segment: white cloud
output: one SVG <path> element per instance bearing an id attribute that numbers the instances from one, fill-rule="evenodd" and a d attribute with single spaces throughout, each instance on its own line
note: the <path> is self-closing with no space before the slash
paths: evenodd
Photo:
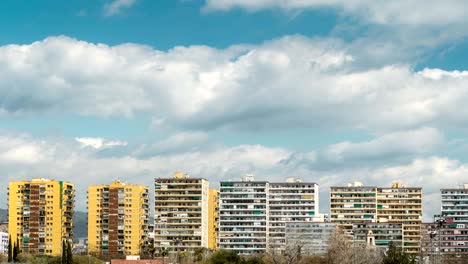
<path id="1" fill-rule="evenodd" d="M 295 176 L 320 184 L 322 205 L 324 211 L 328 210 L 328 188 L 333 185 L 343 185 L 356 180 L 368 185 L 390 186 L 393 181 L 405 182 L 408 186 L 422 186 L 426 197 L 424 210 L 426 218 L 438 211 L 439 188 L 454 187 L 465 180 L 468 172 L 468 165 L 455 160 L 431 155 L 429 150 L 419 151 L 418 147 L 425 142 L 429 145 L 436 146 L 441 137 L 438 132 L 431 129 L 423 129 L 415 131 L 397 133 L 379 137 L 368 142 L 351 143 L 347 150 L 342 152 L 342 161 L 326 169 L 317 167 L 321 150 L 310 152 L 296 152 L 283 148 L 274 148 L 257 145 L 221 146 L 183 150 L 148 155 L 144 158 L 134 155 L 139 146 L 128 149 L 125 155 L 102 155 L 101 149 L 84 148 L 73 139 L 36 139 L 26 135 L 9 134 L 0 136 L 0 153 L 7 153 L 11 150 L 19 149 L 21 159 L 0 157 L 0 167 L 3 175 L 0 179 L 0 186 L 7 186 L 7 182 L 11 180 L 30 179 L 34 177 L 42 177 L 73 182 L 77 189 L 77 210 L 84 210 L 86 206 L 86 189 L 89 184 L 99 184 L 119 180 L 152 186 L 154 177 L 170 177 L 174 171 L 184 171 L 195 177 L 204 177 L 210 180 L 213 187 L 217 187 L 219 181 L 237 179 L 247 173 L 254 173 L 259 180 L 282 181 L 289 176 Z M 366 161 L 357 167 L 352 166 L 353 156 L 378 157 L 389 160 L 388 154 L 384 158 L 381 153 L 387 153 L 386 147 L 393 148 L 393 156 L 402 153 L 413 153 L 412 157 L 402 161 L 379 164 Z M 201 137 L 203 142 L 204 135 L 187 133 L 188 136 L 177 135 L 161 141 L 161 145 L 170 142 L 185 142 L 176 138 L 194 138 Z M 420 142 L 411 144 L 412 150 L 397 141 L 406 139 Z M 6 192 L 0 192 L 0 200 L 6 201 Z M 35 151 L 22 151 L 27 145 Z M 284 162 L 294 160 L 298 161 L 301 156 L 303 162 Z M 330 146 L 323 149 L 327 150 L 334 147 Z"/>
<path id="2" fill-rule="evenodd" d="M 256 11 L 264 9 L 277 8 L 283 9 L 287 11 L 296 10 L 331 8 L 335 8 L 349 15 L 356 15 L 361 19 L 380 24 L 436 25 L 445 25 L 458 24 L 468 22 L 465 14 L 468 9 L 468 2 L 461 0 L 448 0 L 444 1 L 432 0 L 427 1 L 411 0 L 378 1 L 368 0 L 258 0 L 254 1 L 248 0 L 206 0 L 204 11 L 226 11 L 235 8 L 242 8 L 251 11 Z"/>
<path id="3" fill-rule="evenodd" d="M 110 141 L 103 138 L 102 138 L 82 137 L 84 138 L 75 138 L 75 140 L 79 142 L 83 147 L 91 147 L 95 149 L 111 148 L 114 147 L 121 146 L 125 146 L 129 143 L 122 141 Z"/>
<path id="4" fill-rule="evenodd" d="M 136 2 L 136 0 L 113 0 L 109 3 L 106 3 L 104 6 L 104 15 L 108 16 L 112 16 L 118 14 L 122 12 L 122 9 L 126 9 L 132 7 Z"/>
<path id="5" fill-rule="evenodd" d="M 368 163 L 372 160 L 379 159 L 386 162 L 391 161 L 392 157 L 402 158 L 401 157 L 432 153 L 443 145 L 445 141 L 443 135 L 435 129 L 431 128 L 421 128 L 421 129 L 410 131 L 400 131 L 387 134 L 367 142 L 359 143 L 355 143 L 346 141 L 334 144 L 326 148 L 322 154 L 328 162 L 335 162 L 356 160 L 362 163 Z"/>
<path id="6" fill-rule="evenodd" d="M 177 47 L 166 52 L 139 45 L 129 44 L 110 46 L 79 41 L 65 37 L 53 37 L 28 45 L 10 45 L 0 47 L 0 115 L 35 115 L 52 112 L 70 113 L 98 116 L 133 116 L 140 113 L 150 113 L 157 128 L 174 127 L 186 130 L 210 130 L 218 128 L 245 129 L 276 129 L 296 127 L 336 127 L 350 129 L 360 129 L 374 133 L 399 129 L 407 130 L 423 127 L 465 127 L 468 120 L 468 109 L 465 103 L 468 98 L 468 75 L 461 71 L 445 71 L 438 69 L 428 69 L 418 72 L 405 64 L 384 64 L 370 67 L 360 64 L 367 53 L 365 49 L 333 39 L 317 39 L 298 36 L 289 36 L 261 44 L 234 46 L 223 49 L 216 49 L 204 46 Z"/>
<path id="7" fill-rule="evenodd" d="M 0 136 L 0 163 L 11 163 L 18 164 L 19 167 L 22 164 L 32 164 L 37 163 L 45 159 L 49 151 L 41 151 L 41 148 L 44 143 L 42 142 L 29 142 L 24 135 L 19 135 L 16 137 L 12 138 L 8 136 Z"/>

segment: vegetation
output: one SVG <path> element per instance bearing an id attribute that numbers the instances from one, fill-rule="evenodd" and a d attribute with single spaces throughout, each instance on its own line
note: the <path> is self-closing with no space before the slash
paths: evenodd
<path id="1" fill-rule="evenodd" d="M 401 250 L 401 248 L 397 248 L 393 243 L 390 243 L 387 251 L 383 259 L 382 264 L 415 264 L 416 260 Z"/>

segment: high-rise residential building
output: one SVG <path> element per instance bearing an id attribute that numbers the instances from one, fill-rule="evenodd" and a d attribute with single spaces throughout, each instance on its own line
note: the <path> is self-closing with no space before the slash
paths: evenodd
<path id="1" fill-rule="evenodd" d="M 437 235 L 432 239 L 436 241 L 436 251 L 438 246 L 443 254 L 454 255 L 468 255 L 468 184 L 462 184 L 457 188 L 445 189 L 441 189 L 441 215 L 445 222 L 441 227 L 436 224 L 430 225 L 431 230 L 440 235 Z"/>
<path id="2" fill-rule="evenodd" d="M 377 214 L 378 222 L 389 222 L 402 224 L 403 230 L 403 250 L 408 253 L 415 254 L 419 254 L 420 250 L 422 215 L 422 188 L 416 187 L 407 187 L 399 183 L 393 183 L 390 188 L 383 188 L 379 187 L 377 190 Z"/>
<path id="3" fill-rule="evenodd" d="M 345 233 L 346 234 L 350 235 L 354 224 L 363 223 L 371 223 L 376 222 L 377 214 L 377 200 L 376 202 L 377 187 L 369 186 L 362 186 L 361 182 L 356 182 L 352 185 L 348 183 L 348 186 L 336 187 L 331 187 L 330 194 L 330 218 L 332 222 L 339 224 Z"/>
<path id="4" fill-rule="evenodd" d="M 147 240 L 149 220 L 149 192 L 146 186 L 130 184 L 117 181 L 107 185 L 97 185 L 88 187 L 88 253 L 93 254 L 113 256 L 140 255 L 143 246 Z"/>
<path id="5" fill-rule="evenodd" d="M 441 214 L 450 221 L 454 223 L 464 223 L 468 225 L 468 184 L 464 184 L 458 187 L 460 188 L 445 189 L 441 189 Z"/>
<path id="6" fill-rule="evenodd" d="M 395 183 L 389 188 L 384 187 L 364 186 L 360 183 L 344 187 L 331 187 L 331 194 L 330 198 L 331 202 L 331 221 L 338 223 L 347 234 L 352 234 L 353 224 L 386 223 L 394 223 L 401 224 L 403 229 L 403 242 L 402 246 L 404 251 L 413 254 L 418 254 L 420 249 L 422 210 L 422 188 L 407 187 L 399 183 Z"/>
<path id="7" fill-rule="evenodd" d="M 154 244 L 157 251 L 166 249 L 171 253 L 175 253 L 187 251 L 193 251 L 198 248 L 207 248 L 209 235 L 209 183 L 206 179 L 198 178 L 192 178 L 188 175 L 183 173 L 175 173 L 173 178 L 155 178 L 155 233 Z"/>
<path id="8" fill-rule="evenodd" d="M 268 229 L 268 212 L 267 208 L 268 190 L 268 182 L 264 181 L 254 181 L 252 175 L 244 177 L 242 181 L 228 181 L 220 183 L 219 202 L 219 247 L 223 249 L 236 251 L 240 254 L 251 254 L 264 253 L 267 247 Z"/>
<path id="9" fill-rule="evenodd" d="M 436 223 L 423 223 L 422 228 L 422 255 L 430 260 L 434 259 L 442 255 L 447 261 L 443 263 L 452 263 L 448 261 L 452 257 L 456 260 L 458 259 L 468 258 L 468 224 L 450 223 L 440 226 Z"/>
<path id="10" fill-rule="evenodd" d="M 330 238 L 337 228 L 337 225 L 334 223 L 320 222 L 291 222 L 286 224 L 285 231 L 286 246 L 287 251 L 294 250 L 299 247 L 301 254 L 308 255 L 323 255 L 327 253 Z"/>
<path id="11" fill-rule="evenodd" d="M 319 215 L 319 205 L 318 184 L 307 182 L 301 182 L 301 180 L 294 178 L 288 178 L 287 182 L 277 183 L 269 183 L 268 192 L 268 206 L 269 216 L 268 231 L 269 235 L 268 240 L 268 249 L 277 253 L 284 253 L 286 250 L 286 227 L 287 223 L 296 222 L 313 222 L 315 217 Z"/>
<path id="12" fill-rule="evenodd" d="M 9 235 L 11 235 L 12 241 L 19 241 L 20 249 L 22 253 L 36 254 L 59 255 L 62 253 L 62 241 L 72 242 L 73 236 L 73 224 L 74 202 L 75 194 L 73 184 L 65 182 L 45 179 L 33 179 L 30 181 L 18 181 L 9 183 L 8 206 L 9 204 Z"/>
<path id="13" fill-rule="evenodd" d="M 5 232 L 0 232 L 0 254 L 8 254 L 9 236 L 9 234 Z"/>
<path id="14" fill-rule="evenodd" d="M 219 247 L 218 242 L 218 232 L 219 204 L 219 191 L 215 189 L 209 189 L 209 198 L 208 225 L 208 248 L 212 249 L 216 249 Z"/>

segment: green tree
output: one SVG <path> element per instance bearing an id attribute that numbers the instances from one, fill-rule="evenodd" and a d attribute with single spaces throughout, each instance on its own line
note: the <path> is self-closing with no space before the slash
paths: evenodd
<path id="1" fill-rule="evenodd" d="M 12 262 L 13 260 L 13 247 L 11 238 L 11 234 L 9 237 L 8 252 L 8 262 Z"/>
<path id="2" fill-rule="evenodd" d="M 62 252 L 61 263 L 63 264 L 67 264 L 67 246 L 65 240 L 63 240 L 62 245 Z"/>
<path id="3" fill-rule="evenodd" d="M 73 257 L 72 250 L 72 246 L 70 242 L 68 242 L 67 245 L 67 264 L 73 264 Z"/>
<path id="4" fill-rule="evenodd" d="M 13 250 L 13 262 L 18 262 L 19 249 L 19 245 L 18 240 L 17 238 L 17 242 L 14 243 Z"/>
<path id="5" fill-rule="evenodd" d="M 383 264 L 414 264 L 416 263 L 415 259 L 410 256 L 406 253 L 402 251 L 402 249 L 397 247 L 397 246 L 392 243 L 390 243 L 387 251 L 383 259 Z"/>
<path id="6" fill-rule="evenodd" d="M 209 264 L 240 264 L 244 261 L 243 260 L 237 253 L 233 251 L 223 250 L 218 250 L 211 255 L 208 261 Z"/>

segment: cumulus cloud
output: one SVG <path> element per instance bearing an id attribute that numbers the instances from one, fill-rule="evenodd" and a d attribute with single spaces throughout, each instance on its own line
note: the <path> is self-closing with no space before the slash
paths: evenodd
<path id="1" fill-rule="evenodd" d="M 263 9 L 278 8 L 286 10 L 298 10 L 328 8 L 335 8 L 345 13 L 358 16 L 362 19 L 375 23 L 384 24 L 407 24 L 412 25 L 417 24 L 442 25 L 447 25 L 461 23 L 465 23 L 467 20 L 465 13 L 468 8 L 466 1 L 458 0 L 439 1 L 435 0 L 426 1 L 422 2 L 417 0 L 375 1 L 369 0 L 266 0 L 258 0 L 254 1 L 246 0 L 206 0 L 204 11 L 226 11 L 235 8 L 242 8 L 251 11 L 258 11 Z"/>
<path id="2" fill-rule="evenodd" d="M 335 39 L 315 39 L 298 36 L 288 36 L 256 45 L 238 45 L 220 49 L 203 46 L 177 47 L 166 52 L 140 45 L 128 44 L 113 46 L 94 44 L 65 37 L 53 37 L 27 45 L 9 45 L 0 47 L 0 115 L 34 115 L 55 112 L 97 116 L 133 116 L 140 113 L 148 113 L 153 116 L 155 126 L 181 128 L 185 130 L 207 131 L 219 128 L 242 129 L 281 129 L 295 127 L 336 127 L 350 129 L 360 129 L 374 133 L 399 129 L 413 129 L 421 127 L 466 126 L 468 115 L 468 109 L 465 103 L 468 98 L 468 75 L 463 72 L 428 69 L 415 71 L 407 64 L 384 64 L 373 67 L 361 67 L 362 53 L 357 48 Z"/>
<path id="3" fill-rule="evenodd" d="M 104 7 L 104 15 L 107 16 L 111 16 L 116 15 L 122 12 L 123 9 L 126 9 L 131 7 L 135 4 L 137 0 L 114 0 L 110 2 L 105 4 Z"/>
<path id="4" fill-rule="evenodd" d="M 99 184 L 119 180 L 152 186 L 154 177 L 170 177 L 174 171 L 184 171 L 195 177 L 203 177 L 209 179 L 212 187 L 218 187 L 219 181 L 238 179 L 247 173 L 254 173 L 258 180 L 283 181 L 289 176 L 295 176 L 307 181 L 320 183 L 323 213 L 328 210 L 329 187 L 333 185 L 343 185 L 356 180 L 368 185 L 390 186 L 391 182 L 396 181 L 404 182 L 409 186 L 424 186 L 424 195 L 435 199 L 425 199 L 425 211 L 426 217 L 437 212 L 439 188 L 454 187 L 465 179 L 468 169 L 468 165 L 449 158 L 433 156 L 429 147 L 419 150 L 422 145 L 436 146 L 442 136 L 435 130 L 428 128 L 420 130 L 396 133 L 375 138 L 366 142 L 350 143 L 339 153 L 341 160 L 328 168 L 320 167 L 317 162 L 324 162 L 324 153 L 336 148 L 336 144 L 309 152 L 299 152 L 284 148 L 276 148 L 259 145 L 245 145 L 231 146 L 217 145 L 207 148 L 202 147 L 192 148 L 192 145 L 206 144 L 205 135 L 193 131 L 174 135 L 153 144 L 163 146 L 170 142 L 187 146 L 183 149 L 174 149 L 164 152 L 148 152 L 143 158 L 138 151 L 145 146 L 128 146 L 125 154 L 113 155 L 103 155 L 100 148 L 89 147 L 83 148 L 82 144 L 75 139 L 59 139 L 55 138 L 37 139 L 25 134 L 1 134 L 0 139 L 0 168 L 4 176 L 0 178 L 0 186 L 7 186 L 8 181 L 42 177 L 68 181 L 75 183 L 77 190 L 77 210 L 86 210 L 86 189 L 89 184 Z M 353 165 L 355 157 L 364 157 L 369 160 L 378 158 L 389 159 L 389 152 L 396 157 L 401 153 L 414 153 L 410 158 L 392 163 L 363 162 L 358 168 Z M 419 141 L 406 146 L 398 141 Z M 6 201 L 6 192 L 0 192 L 0 199 Z M 294 160 L 298 161 L 302 157 L 301 162 L 284 162 Z"/>
<path id="5" fill-rule="evenodd" d="M 84 138 L 75 138 L 75 140 L 79 142 L 83 147 L 91 147 L 95 149 L 111 148 L 114 147 L 121 146 L 125 146 L 129 143 L 122 141 L 110 141 L 103 138 L 102 138 L 82 137 Z"/>

